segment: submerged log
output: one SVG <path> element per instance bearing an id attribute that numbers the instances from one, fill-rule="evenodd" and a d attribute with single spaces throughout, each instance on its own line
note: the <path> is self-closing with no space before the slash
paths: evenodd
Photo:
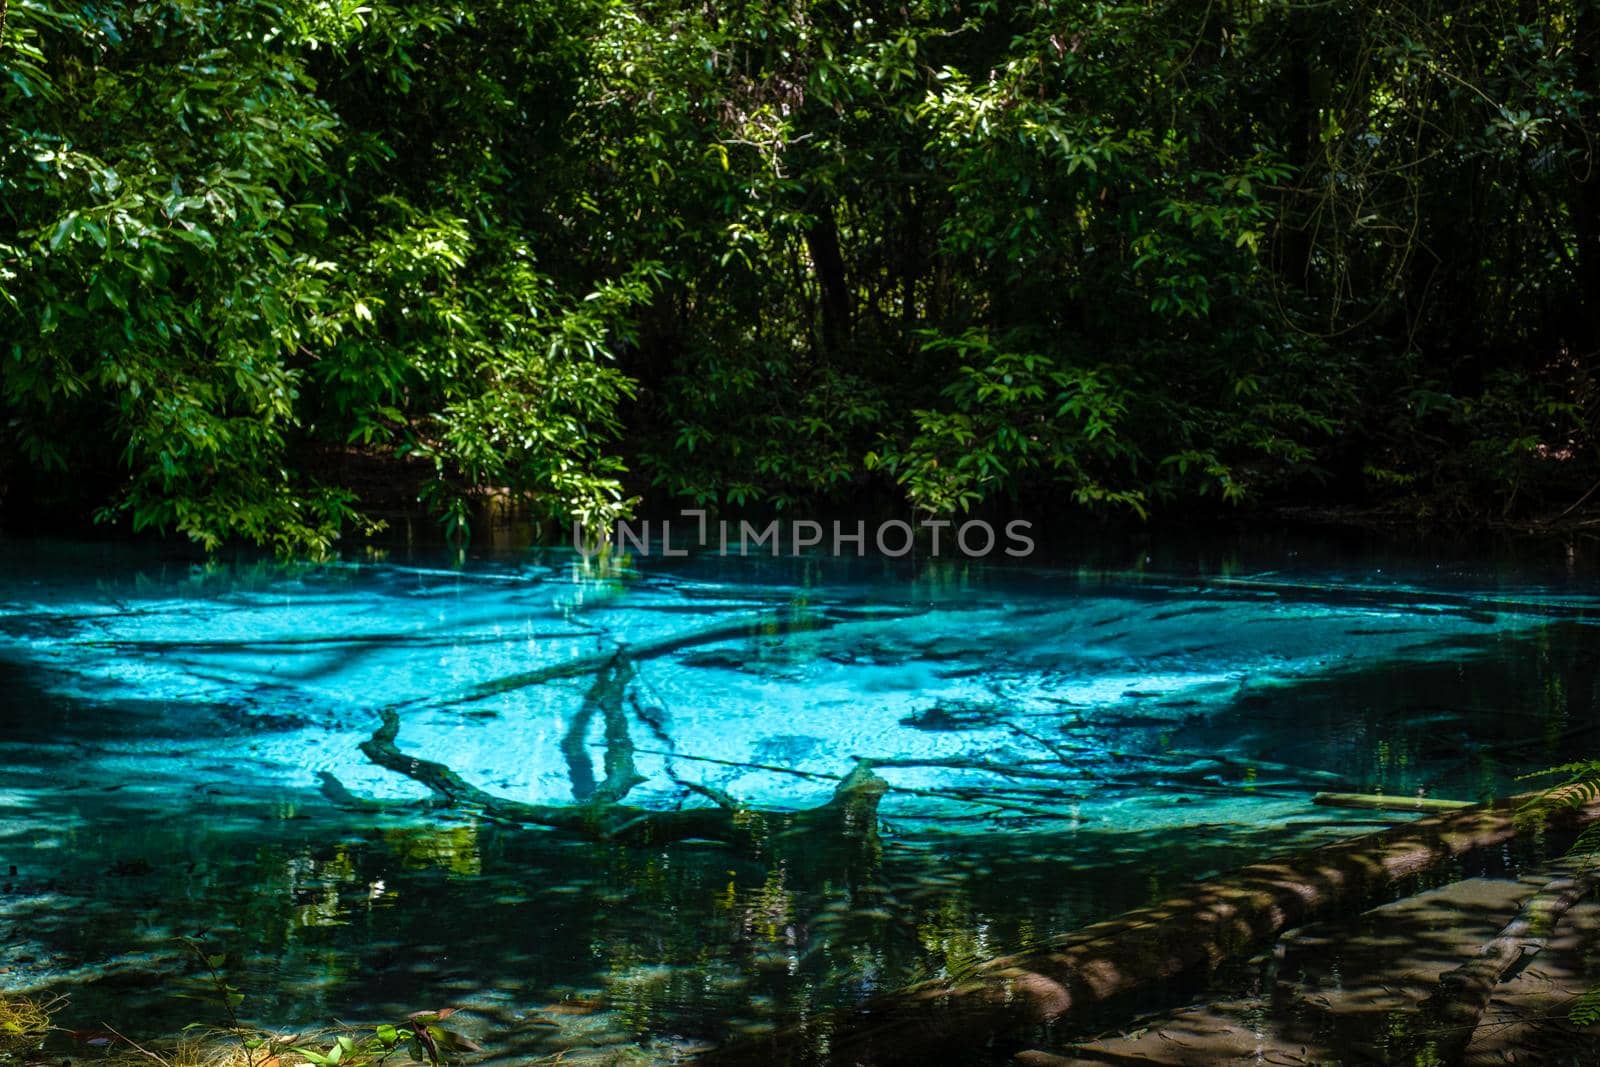
<path id="1" fill-rule="evenodd" d="M 407 754 L 398 747 L 399 714 L 391 709 L 380 711 L 380 726 L 360 747 L 372 762 L 426 785 L 440 806 L 469 809 L 496 821 L 561 829 L 601 840 L 638 844 L 657 844 L 696 837 L 736 844 L 749 841 L 754 823 L 746 809 L 725 806 L 660 811 L 624 805 L 611 799 L 616 790 L 596 790 L 591 803 L 571 805 L 533 804 L 497 797 L 467 782 L 447 765 Z M 830 800 L 818 807 L 792 812 L 761 812 L 780 832 L 816 831 L 826 836 L 861 839 L 876 835 L 878 803 L 889 785 L 862 760 L 838 784 Z M 331 795 L 350 794 L 331 775 L 324 775 L 324 785 Z"/>
<path id="2" fill-rule="evenodd" d="M 959 1061 L 963 1051 L 986 1045 L 1007 1034 L 1065 1019 L 1074 1010 L 1192 970 L 1207 970 L 1292 926 L 1332 909 L 1361 906 L 1377 893 L 1465 854 L 1504 843 L 1529 824 L 1519 817 L 1520 799 L 1430 817 L 1279 860 L 1260 863 L 1194 886 L 1185 894 L 1157 906 L 1140 909 L 1026 951 L 981 963 L 958 980 L 925 982 L 759 1040 L 730 1045 L 701 1057 L 702 1064 L 832 1064 L 873 1067 Z M 1585 825 L 1600 818 L 1600 800 L 1584 797 L 1580 803 L 1547 811 L 1549 824 Z"/>
<path id="3" fill-rule="evenodd" d="M 1351 783 L 1344 777 L 1331 771 L 1259 759 L 1236 759 L 1221 755 L 1204 753 L 1187 750 L 1172 750 L 1165 755 L 1219 765 L 1249 775 L 1266 772 L 1291 779 L 1318 781 L 1328 785 L 1342 785 L 1347 787 Z"/>
<path id="4" fill-rule="evenodd" d="M 1321 792 L 1312 797 L 1312 803 L 1322 806 L 1367 810 L 1385 810 L 1436 813 L 1463 810 L 1474 806 L 1471 802 L 1430 798 L 1417 796 L 1413 797 L 1373 794 L 1358 794 Z"/>

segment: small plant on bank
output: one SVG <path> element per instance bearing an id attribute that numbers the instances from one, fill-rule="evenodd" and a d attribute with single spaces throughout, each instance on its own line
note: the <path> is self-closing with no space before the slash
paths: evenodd
<path id="1" fill-rule="evenodd" d="M 225 954 L 208 954 L 199 943 L 185 941 L 207 971 L 207 991 L 183 995 L 219 1005 L 226 1020 L 222 1025 L 191 1023 L 177 1041 L 148 1047 L 120 1034 L 115 1034 L 126 1047 L 126 1067 L 154 1064 L 158 1067 L 379 1067 L 398 1055 L 428 1067 L 441 1067 L 458 1062 L 463 1054 L 482 1051 L 481 1047 L 463 1035 L 442 1025 L 457 1010 L 452 1008 L 412 1012 L 403 1022 L 363 1027 L 340 1026 L 317 1032 L 280 1033 L 267 1031 L 244 1024 L 236 1013 L 245 996 L 224 977 Z"/>
<path id="2" fill-rule="evenodd" d="M 0 995 L 0 1064 L 38 1048 L 50 1030 L 52 1017 L 65 997 L 56 997 L 39 1002 L 30 998 Z"/>
<path id="3" fill-rule="evenodd" d="M 281 1034 L 248 1029 L 192 1027 L 176 1042 L 147 1047 L 122 1036 L 129 1050 L 119 1067 L 154 1064 L 164 1067 L 376 1067 L 397 1056 L 434 1067 L 456 1063 L 462 1053 L 480 1051 L 478 1044 L 438 1024 L 454 1012 L 448 1010 L 416 1013 L 399 1025 L 382 1024 L 368 1028 L 342 1028 L 312 1033 Z"/>
<path id="4" fill-rule="evenodd" d="M 1524 777 L 1533 778 L 1561 775 L 1563 779 L 1559 784 L 1549 787 L 1526 803 L 1519 814 L 1539 820 L 1558 808 L 1584 806 L 1600 796 L 1600 760 L 1583 760 L 1562 765 Z M 1568 1022 L 1580 1027 L 1588 1027 L 1600 1022 L 1600 985 L 1589 989 L 1575 1000 L 1567 1011 Z M 1595 822 L 1583 829 L 1568 851 L 1568 855 L 1579 859 L 1592 866 L 1600 856 L 1600 822 Z"/>

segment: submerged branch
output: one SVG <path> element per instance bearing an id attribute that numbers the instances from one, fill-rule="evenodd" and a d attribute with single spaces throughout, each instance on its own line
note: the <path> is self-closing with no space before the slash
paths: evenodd
<path id="1" fill-rule="evenodd" d="M 622 646 L 631 660 L 635 662 L 666 656 L 690 648 L 745 638 L 781 635 L 821 630 L 839 624 L 843 619 L 821 614 L 809 614 L 793 618 L 768 616 L 719 626 L 635 646 Z M 478 684 L 461 697 L 442 702 L 447 705 L 466 704 L 552 681 L 593 675 L 606 669 L 616 655 L 616 648 Z"/>
<path id="2" fill-rule="evenodd" d="M 743 770 L 783 774 L 810 780 L 839 781 L 839 775 L 809 771 L 769 764 L 741 761 L 682 753 L 674 751 L 641 748 L 635 750 L 640 753 L 660 756 L 670 760 L 675 759 L 711 764 Z M 869 761 L 876 767 L 876 761 Z"/>
<path id="3" fill-rule="evenodd" d="M 322 793 L 335 807 L 352 811 L 375 812 L 390 810 L 391 806 L 381 801 L 359 797 L 349 791 L 337 777 L 330 772 L 320 771 L 317 775 Z"/>
<path id="4" fill-rule="evenodd" d="M 399 713 L 385 708 L 378 729 L 359 747 L 372 762 L 426 785 L 441 805 L 469 809 L 489 819 L 515 824 L 545 826 L 601 840 L 635 844 L 655 844 L 692 838 L 744 844 L 753 833 L 747 821 L 738 818 L 743 810 L 726 806 L 659 811 L 623 805 L 598 789 L 588 803 L 577 805 L 533 804 L 497 797 L 471 784 L 443 763 L 409 755 L 398 748 Z M 795 812 L 768 812 L 763 814 L 793 830 L 813 830 L 848 837 L 876 834 L 878 801 L 889 786 L 863 761 L 838 783 L 830 800 L 818 807 Z"/>
<path id="5" fill-rule="evenodd" d="M 1022 792 L 1021 788 L 953 787 L 934 789 L 889 784 L 886 791 L 907 795 L 949 800 L 1027 814 L 1041 815 L 1054 819 L 1080 819 L 1075 814 L 1018 803 L 1006 798 Z M 639 748 L 639 752 L 677 759 L 707 763 L 741 770 L 783 774 L 811 780 L 840 780 L 835 775 L 774 765 Z M 857 755 L 857 765 L 874 769 L 933 765 L 970 766 L 1004 776 L 1043 778 L 1050 781 L 1072 780 L 1059 775 L 1012 771 L 994 764 L 982 768 L 959 761 L 921 760 L 879 760 Z M 1032 790 L 1027 795 L 1034 798 L 1079 801 L 1087 799 L 1087 795 L 1054 789 L 1048 791 Z"/>

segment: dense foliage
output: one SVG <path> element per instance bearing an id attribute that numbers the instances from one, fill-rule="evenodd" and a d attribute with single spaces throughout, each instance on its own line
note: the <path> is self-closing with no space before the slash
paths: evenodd
<path id="1" fill-rule="evenodd" d="M 642 494 L 729 509 L 827 508 L 862 499 L 935 511 L 1061 503 L 1135 515 L 1249 501 L 1351 504 L 1467 521 L 1561 514 L 1600 476 L 1596 355 L 1600 343 L 1600 4 L 1592 0 L 1149 0 L 682 3 L 675 0 L 160 0 L 0 0 L 0 483 L 8 514 L 88 511 L 216 544 L 237 537 L 312 552 L 379 513 L 398 488 L 456 526 L 487 493 L 525 499 L 541 516 L 607 518 Z"/>

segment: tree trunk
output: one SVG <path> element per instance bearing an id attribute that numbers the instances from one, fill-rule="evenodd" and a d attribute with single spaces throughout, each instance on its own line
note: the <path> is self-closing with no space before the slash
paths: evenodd
<path id="1" fill-rule="evenodd" d="M 1314 199 L 1306 185 L 1320 169 L 1312 164 L 1320 130 L 1319 104 L 1313 70 L 1314 37 L 1311 25 L 1311 13 L 1297 6 L 1288 12 L 1289 58 L 1285 72 L 1285 96 L 1288 106 L 1287 161 L 1294 170 L 1294 180 L 1302 189 L 1285 207 L 1280 217 L 1280 271 L 1287 282 L 1303 292 L 1309 291 L 1312 244 L 1308 209 Z"/>
<path id="2" fill-rule="evenodd" d="M 851 315 L 851 300 L 836 220 L 831 205 L 825 203 L 816 211 L 816 221 L 806 233 L 806 243 L 819 288 L 824 352 L 829 355 L 837 352 L 849 334 Z"/>
<path id="3" fill-rule="evenodd" d="M 1472 959 L 1439 977 L 1438 988 L 1421 1007 L 1414 1046 L 1397 1050 L 1408 1059 L 1451 1066 L 1462 1061 L 1482 1017 L 1500 983 L 1525 960 L 1541 952 L 1563 915 L 1594 889 L 1600 872 L 1585 864 L 1565 876 L 1552 880 L 1524 904 L 1514 919 Z"/>
<path id="4" fill-rule="evenodd" d="M 1582 0 L 1576 21 L 1575 42 L 1576 87 L 1588 94 L 1583 110 L 1585 133 L 1585 157 L 1578 162 L 1572 194 L 1572 221 L 1578 248 L 1578 285 L 1582 303 L 1584 336 L 1580 343 L 1585 356 L 1600 351 L 1600 154 L 1594 139 L 1600 135 L 1600 57 L 1600 0 Z"/>

